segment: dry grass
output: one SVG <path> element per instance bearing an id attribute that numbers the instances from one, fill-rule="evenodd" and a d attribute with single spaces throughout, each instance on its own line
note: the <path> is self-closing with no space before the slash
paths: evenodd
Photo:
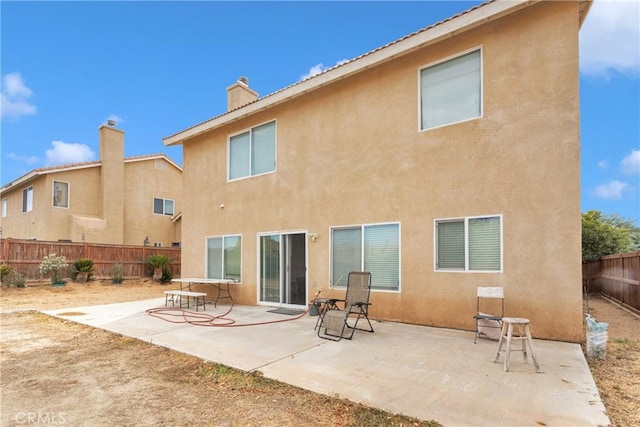
<path id="1" fill-rule="evenodd" d="M 390 413 L 346 400 L 315 393 L 262 377 L 258 374 L 250 374 L 109 332 L 51 317 L 33 311 L 1 314 L 2 323 L 0 355 L 2 360 L 1 395 L 2 405 L 1 426 L 24 425 L 30 415 L 57 424 L 104 426 L 212 425 L 217 426 L 292 426 L 303 425 L 326 426 L 440 426 L 436 421 L 424 421 Z M 69 284 L 62 289 L 45 286 L 2 290 L 0 307 L 4 311 L 29 308 L 56 309 L 160 297 L 165 288 L 150 281 L 129 282 L 119 287 L 105 282 L 93 282 L 87 285 Z"/>
<path id="2" fill-rule="evenodd" d="M 588 362 L 611 421 L 614 426 L 623 427 L 631 427 L 640 426 L 640 318 L 617 305 L 610 302 L 603 298 L 591 296 L 588 300 L 586 306 L 591 314 L 597 321 L 609 323 L 606 357 L 604 360 L 588 358 Z"/>
<path id="3" fill-rule="evenodd" d="M 104 425 L 250 425 L 389 426 L 437 426 L 436 421 L 422 421 L 388 413 L 347 401 L 314 393 L 271 380 L 174 352 L 135 340 L 85 326 L 29 312 L 2 315 L 2 425 L 18 425 L 15 414 L 31 412 L 50 414 L 65 413 L 67 424 Z M 621 427 L 640 426 L 640 318 L 604 299 L 591 296 L 585 306 L 598 321 L 610 323 L 606 360 L 587 359 L 613 426 Z M 57 309 L 158 298 L 167 287 L 146 279 L 114 285 L 107 281 L 95 281 L 83 285 L 74 283 L 58 288 L 44 285 L 21 288 L 1 289 L 0 308 L 3 312 L 24 309 Z"/>

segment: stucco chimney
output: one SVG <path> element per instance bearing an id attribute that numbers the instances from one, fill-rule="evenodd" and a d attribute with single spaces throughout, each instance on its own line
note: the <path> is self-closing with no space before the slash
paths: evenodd
<path id="1" fill-rule="evenodd" d="M 245 77 L 240 77 L 236 82 L 227 88 L 228 102 L 228 111 L 234 110 L 250 103 L 258 99 L 258 93 L 249 88 L 249 80 Z"/>
<path id="2" fill-rule="evenodd" d="M 101 181 L 102 203 L 100 215 L 107 225 L 109 239 L 103 243 L 123 244 L 124 231 L 124 182 L 125 178 L 124 167 L 124 132 L 111 126 L 110 125 L 100 125 L 99 132 L 99 152 L 101 163 Z"/>

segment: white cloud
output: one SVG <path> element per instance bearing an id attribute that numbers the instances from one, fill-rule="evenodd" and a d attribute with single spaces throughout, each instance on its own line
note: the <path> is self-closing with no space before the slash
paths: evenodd
<path id="1" fill-rule="evenodd" d="M 71 143 L 66 143 L 62 141 L 53 141 L 52 144 L 53 148 L 46 151 L 46 160 L 47 166 L 84 162 L 94 160 L 95 156 L 94 152 L 85 144 Z"/>
<path id="2" fill-rule="evenodd" d="M 629 155 L 624 158 L 621 162 L 620 166 L 621 172 L 625 175 L 640 175 L 640 149 L 633 149 Z"/>
<path id="3" fill-rule="evenodd" d="M 37 113 L 37 106 L 30 104 L 28 98 L 32 97 L 32 90 L 26 86 L 20 73 L 10 73 L 2 76 L 2 85 L 0 107 L 1 117 L 7 117 L 17 119 L 25 115 L 32 115 Z"/>
<path id="4" fill-rule="evenodd" d="M 24 156 L 18 155 L 12 152 L 8 153 L 7 154 L 7 158 L 8 158 L 15 161 L 22 162 L 23 162 L 29 165 L 37 163 L 39 160 L 39 158 L 35 156 Z"/>
<path id="5" fill-rule="evenodd" d="M 300 80 L 305 80 L 314 76 L 322 73 L 336 66 L 342 65 L 343 64 L 350 61 L 349 60 L 345 59 L 344 59 L 340 61 L 339 61 L 333 66 L 325 66 L 321 63 L 315 65 L 311 67 L 307 73 L 305 75 L 301 76 Z"/>
<path id="6" fill-rule="evenodd" d="M 598 197 L 604 199 L 614 200 L 618 200 L 622 198 L 622 192 L 629 186 L 628 183 L 619 181 L 618 180 L 614 180 L 606 184 L 596 186 L 594 190 L 594 194 Z"/>
<path id="7" fill-rule="evenodd" d="M 598 162 L 597 163 L 597 167 L 601 169 L 607 169 L 608 167 L 608 160 L 602 160 Z"/>
<path id="8" fill-rule="evenodd" d="M 612 71 L 634 75 L 640 74 L 640 31 L 638 23 L 640 18 L 640 3 L 636 0 L 594 0 L 580 33 L 580 71 L 586 74 L 606 76 Z"/>

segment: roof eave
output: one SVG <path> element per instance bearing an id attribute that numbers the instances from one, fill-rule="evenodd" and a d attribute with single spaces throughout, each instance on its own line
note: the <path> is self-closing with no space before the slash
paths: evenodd
<path id="1" fill-rule="evenodd" d="M 42 168 L 33 170 L 0 188 L 0 195 L 19 186 L 27 183 L 39 176 L 73 170 L 89 168 L 101 166 L 100 160 L 95 162 L 66 166 L 62 166 L 58 168 Z"/>
<path id="2" fill-rule="evenodd" d="M 365 54 L 353 60 L 319 75 L 300 82 L 262 98 L 248 105 L 213 118 L 170 136 L 163 138 L 163 142 L 166 146 L 177 145 L 199 135 L 243 118 L 338 81 L 426 46 L 454 36 L 520 10 L 542 0 L 509 0 L 486 3 L 467 12 L 423 30 L 417 32 Z"/>

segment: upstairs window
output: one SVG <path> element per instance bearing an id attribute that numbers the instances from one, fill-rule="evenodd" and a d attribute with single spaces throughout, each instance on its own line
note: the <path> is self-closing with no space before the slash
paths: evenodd
<path id="1" fill-rule="evenodd" d="M 433 128 L 480 117 L 482 113 L 482 72 L 481 49 L 476 50 L 422 69 L 420 73 L 421 130 Z"/>
<path id="2" fill-rule="evenodd" d="M 485 217 L 474 217 L 454 219 L 435 220 L 436 248 L 435 253 L 436 271 L 453 271 L 498 272 L 502 271 L 502 216 L 489 216 Z"/>
<path id="3" fill-rule="evenodd" d="M 1 211 L 2 209 L 2 214 L 1 214 L 3 218 L 7 216 L 8 200 L 5 198 L 3 198 L 2 201 L 2 206 Z"/>
<path id="4" fill-rule="evenodd" d="M 241 134 L 232 136 L 229 140 L 229 156 L 228 179 L 233 180 L 258 175 L 275 171 L 276 159 L 276 123 L 273 121 L 253 128 Z"/>
<path id="5" fill-rule="evenodd" d="M 23 190 L 22 207 L 22 212 L 24 213 L 29 212 L 33 210 L 33 187 L 28 187 Z"/>
<path id="6" fill-rule="evenodd" d="M 153 201 L 153 210 L 154 214 L 167 215 L 172 216 L 174 213 L 174 201 L 170 199 L 154 198 Z"/>
<path id="7" fill-rule="evenodd" d="M 68 208 L 69 206 L 69 185 L 67 182 L 53 181 L 53 201 L 52 205 L 55 207 Z"/>

